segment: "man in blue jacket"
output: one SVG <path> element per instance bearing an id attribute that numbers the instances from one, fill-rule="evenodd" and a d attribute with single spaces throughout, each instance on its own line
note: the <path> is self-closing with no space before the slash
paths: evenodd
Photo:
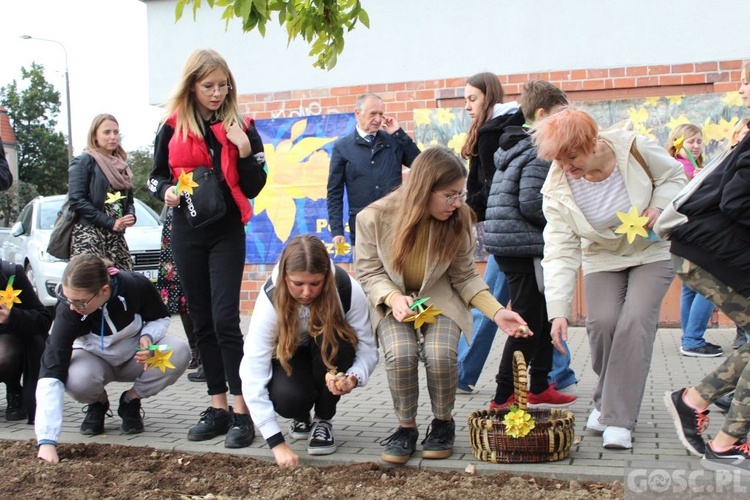
<path id="1" fill-rule="evenodd" d="M 395 118 L 384 115 L 384 104 L 380 97 L 374 94 L 362 94 L 355 101 L 356 130 L 350 134 L 342 137 L 335 142 L 331 159 L 327 189 L 327 205 L 329 221 L 334 243 L 345 242 L 344 231 L 343 196 L 345 187 L 349 206 L 348 220 L 351 237 L 351 244 L 355 245 L 355 222 L 357 213 L 371 203 L 383 197 L 402 183 L 402 166 L 410 166 L 420 151 L 412 140 L 399 125 Z"/>

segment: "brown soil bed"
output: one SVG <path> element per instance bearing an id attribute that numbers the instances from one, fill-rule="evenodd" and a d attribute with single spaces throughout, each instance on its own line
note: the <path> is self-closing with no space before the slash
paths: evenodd
<path id="1" fill-rule="evenodd" d="M 0 470 L 5 471 L 2 498 L 105 499 L 202 498 L 325 499 L 470 499 L 506 498 L 515 499 L 578 499 L 582 498 L 617 499 L 624 497 L 621 483 L 596 483 L 513 476 L 509 474 L 479 475 L 422 471 L 408 467 L 384 467 L 375 463 L 354 464 L 349 466 L 280 468 L 274 464 L 245 457 L 210 453 L 193 455 L 184 453 L 155 451 L 151 448 L 96 444 L 59 445 L 60 464 L 52 465 L 37 460 L 34 442 L 1 441 Z"/>

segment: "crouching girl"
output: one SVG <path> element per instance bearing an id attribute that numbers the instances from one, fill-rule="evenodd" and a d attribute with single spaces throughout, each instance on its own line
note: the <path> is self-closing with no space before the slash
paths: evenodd
<path id="1" fill-rule="evenodd" d="M 290 439 L 307 439 L 309 455 L 327 455 L 335 452 L 337 448 L 331 423 L 340 397 L 365 384 L 378 361 L 378 354 L 370 321 L 367 301 L 359 283 L 332 264 L 323 241 L 312 235 L 302 235 L 291 239 L 282 253 L 279 263 L 257 300 L 244 347 L 244 355 L 240 368 L 243 391 L 253 420 L 271 448 L 278 466 L 296 466 L 300 457 L 286 444 L 275 414 L 292 419 L 287 435 Z M 311 421 L 310 412 L 313 408 L 314 416 Z"/>
<path id="2" fill-rule="evenodd" d="M 56 447 L 63 419 L 63 397 L 65 389 L 78 401 L 89 405 L 79 431 L 86 436 L 104 433 L 104 419 L 111 405 L 105 387 L 111 382 L 133 382 L 133 386 L 119 397 L 118 415 L 122 418 L 121 432 L 133 434 L 142 432 L 141 399 L 153 396 L 176 381 L 185 370 L 190 358 L 190 349 L 184 340 L 166 336 L 170 321 L 168 312 L 155 286 L 141 274 L 109 268 L 101 258 L 90 254 L 82 254 L 72 258 L 64 271 L 62 281 L 57 291 L 58 301 L 55 320 L 42 357 L 40 375 L 36 393 L 37 405 L 35 428 L 39 448 L 38 457 L 50 463 L 59 462 Z M 171 346 L 171 354 L 161 367 L 144 365 L 156 353 L 148 348 L 158 344 Z M 167 355 L 166 351 L 158 351 L 159 355 Z"/>

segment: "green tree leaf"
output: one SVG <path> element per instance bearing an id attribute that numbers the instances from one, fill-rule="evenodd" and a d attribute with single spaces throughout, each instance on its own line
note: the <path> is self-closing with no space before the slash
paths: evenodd
<path id="1" fill-rule="evenodd" d="M 215 6 L 225 9 L 221 18 L 226 20 L 225 31 L 229 26 L 229 21 L 235 17 L 241 19 L 243 32 L 249 32 L 256 29 L 261 36 L 265 36 L 267 23 L 276 13 L 280 27 L 286 25 L 289 45 L 294 38 L 301 37 L 311 48 L 309 54 L 317 59 L 312 63 L 314 67 L 330 70 L 335 66 L 339 55 L 343 53 L 345 32 L 353 30 L 359 22 L 368 29 L 371 24 L 367 12 L 362 8 L 360 0 L 206 0 L 210 8 Z M 192 4 L 194 20 L 202 0 L 178 0 L 175 9 L 175 19 L 179 21 L 186 5 Z"/>

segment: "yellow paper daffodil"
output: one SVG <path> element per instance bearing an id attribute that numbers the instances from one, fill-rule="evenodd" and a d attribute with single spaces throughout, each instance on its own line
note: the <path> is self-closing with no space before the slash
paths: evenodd
<path id="1" fill-rule="evenodd" d="M 510 436 L 515 438 L 524 437 L 533 429 L 535 428 L 535 423 L 531 415 L 527 412 L 517 407 L 513 406 L 509 412 L 503 417 L 503 423 L 506 428 L 506 433 Z"/>
<path id="2" fill-rule="evenodd" d="M 107 197 L 105 203 L 108 204 L 113 204 L 119 201 L 120 200 L 125 198 L 124 194 L 123 196 L 120 191 L 117 191 L 113 193 L 107 193 Z"/>
<path id="3" fill-rule="evenodd" d="M 675 139 L 673 143 L 673 147 L 675 148 L 675 152 L 674 155 L 676 158 L 681 150 L 682 150 L 685 139 L 685 135 L 683 135 L 678 138 Z"/>
<path id="4" fill-rule="evenodd" d="M 5 305 L 9 310 L 12 309 L 13 305 L 17 303 L 21 303 L 21 301 L 18 297 L 23 290 L 14 290 L 13 286 L 15 277 L 13 274 L 8 280 L 7 285 L 5 290 L 0 290 L 0 303 Z"/>
<path id="5" fill-rule="evenodd" d="M 351 251 L 351 245 L 345 242 L 334 243 L 333 246 L 334 253 L 334 257 L 339 256 L 343 256 L 349 254 Z"/>
<path id="6" fill-rule="evenodd" d="M 636 207 L 634 205 L 627 214 L 618 211 L 616 214 L 622 223 L 615 231 L 615 233 L 627 235 L 628 243 L 632 244 L 635 239 L 636 235 L 647 237 L 648 234 L 644 226 L 649 221 L 648 217 L 640 216 Z"/>
<path id="7" fill-rule="evenodd" d="M 171 363 L 170 359 L 173 353 L 173 350 L 164 351 L 157 349 L 153 351 L 153 356 L 145 361 L 145 364 L 150 368 L 158 368 L 164 373 L 168 368 L 175 369 L 175 366 Z"/>
<path id="8" fill-rule="evenodd" d="M 434 305 L 429 305 L 426 309 L 422 310 L 417 314 L 407 318 L 403 320 L 406 322 L 414 322 L 414 328 L 416 329 L 420 328 L 423 324 L 428 323 L 435 323 L 435 316 L 442 314 L 442 310 L 437 309 L 433 309 Z"/>
<path id="9" fill-rule="evenodd" d="M 199 187 L 198 183 L 194 182 L 193 177 L 193 172 L 187 173 L 183 170 L 181 170 L 175 190 L 177 195 L 183 192 L 193 195 L 193 187 Z"/>

